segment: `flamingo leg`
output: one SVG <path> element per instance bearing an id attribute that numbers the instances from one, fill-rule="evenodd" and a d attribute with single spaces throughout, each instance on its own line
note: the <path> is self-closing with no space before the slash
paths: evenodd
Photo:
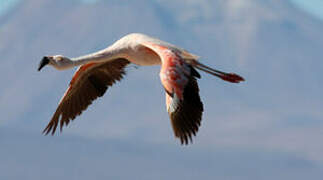
<path id="1" fill-rule="evenodd" d="M 244 78 L 239 75 L 238 75 L 234 73 L 228 73 L 224 72 L 214 69 L 196 61 L 194 61 L 193 66 L 207 73 L 211 74 L 220 78 L 223 80 L 233 83 L 240 83 L 238 82 L 244 81 Z"/>

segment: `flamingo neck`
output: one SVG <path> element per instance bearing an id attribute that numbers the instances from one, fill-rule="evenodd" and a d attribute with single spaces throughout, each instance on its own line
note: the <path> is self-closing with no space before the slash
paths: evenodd
<path id="1" fill-rule="evenodd" d="M 122 54 L 120 49 L 110 47 L 103 50 L 90 54 L 74 58 L 71 59 L 71 64 L 74 66 L 78 66 L 89 63 L 90 62 L 107 62 L 115 59 L 124 57 L 124 55 Z"/>

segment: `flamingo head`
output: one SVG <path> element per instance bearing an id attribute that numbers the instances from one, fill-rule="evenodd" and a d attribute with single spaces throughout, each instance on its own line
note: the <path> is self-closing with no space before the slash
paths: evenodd
<path id="1" fill-rule="evenodd" d="M 54 56 L 44 56 L 40 62 L 38 67 L 38 71 L 40 71 L 44 66 L 49 65 L 50 65 L 59 70 L 61 70 L 69 68 L 72 63 L 72 61 L 68 58 L 64 56 L 60 55 L 56 55 Z"/>

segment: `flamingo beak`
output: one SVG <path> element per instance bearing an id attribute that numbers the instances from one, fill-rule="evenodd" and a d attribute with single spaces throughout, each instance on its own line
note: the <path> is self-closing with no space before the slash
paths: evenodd
<path id="1" fill-rule="evenodd" d="M 39 64 L 38 71 L 39 71 L 45 66 L 48 64 L 49 64 L 49 58 L 46 56 L 44 56 L 40 62 Z"/>

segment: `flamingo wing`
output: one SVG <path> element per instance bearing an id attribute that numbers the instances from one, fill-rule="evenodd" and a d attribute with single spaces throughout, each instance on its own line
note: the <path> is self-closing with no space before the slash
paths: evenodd
<path id="1" fill-rule="evenodd" d="M 47 126 L 42 132 L 46 134 L 50 133 L 54 134 L 59 123 L 60 123 L 60 129 L 61 131 L 64 125 L 67 126 L 71 120 L 74 120 L 76 116 L 80 115 L 93 101 L 99 97 L 103 96 L 107 89 L 111 86 L 117 81 L 120 81 L 123 77 L 125 73 L 124 69 L 126 65 L 130 62 L 126 59 L 119 58 L 112 61 L 101 63 L 90 63 L 80 66 L 73 76 L 73 77 L 68 88 L 61 99 L 57 108 L 51 120 Z"/>
<path id="2" fill-rule="evenodd" d="M 183 94 L 183 98 L 181 101 L 176 94 L 171 95 L 166 92 L 166 101 L 167 109 L 171 122 L 174 133 L 177 138 L 180 138 L 182 144 L 188 144 L 189 141 L 192 142 L 192 136 L 195 136 L 201 123 L 201 121 L 203 110 L 203 104 L 200 99 L 198 85 L 195 77 L 191 76 L 187 84 L 184 89 Z"/>
<path id="3" fill-rule="evenodd" d="M 198 86 L 196 78 L 200 78 L 200 74 L 186 61 L 191 59 L 197 57 L 192 55 L 185 51 L 184 52 L 179 49 L 174 49 L 165 45 L 156 44 L 148 42 L 150 43 L 143 43 L 146 47 L 152 50 L 160 56 L 162 64 L 160 75 L 161 81 L 165 89 L 166 93 L 166 103 L 167 109 L 175 136 L 180 139 L 182 144 L 187 144 L 192 141 L 192 136 L 195 136 L 201 123 L 202 114 L 203 110 L 203 105 L 200 99 Z"/>

